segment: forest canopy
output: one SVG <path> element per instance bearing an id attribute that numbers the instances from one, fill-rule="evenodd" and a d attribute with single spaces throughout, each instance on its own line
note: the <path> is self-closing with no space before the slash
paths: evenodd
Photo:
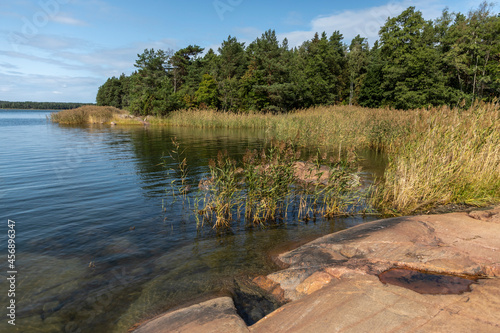
<path id="1" fill-rule="evenodd" d="M 215 52 L 211 49 L 206 52 L 200 46 L 191 45 L 177 51 L 147 49 L 138 56 L 133 74 L 110 78 L 98 89 L 97 104 L 127 109 L 136 114 L 147 115 L 164 115 L 174 110 L 185 108 L 211 108 L 226 111 L 243 112 L 247 111 L 282 112 L 319 105 L 343 104 L 404 109 L 443 105 L 471 104 L 475 100 L 491 101 L 500 94 L 500 15 L 493 14 L 493 6 L 485 2 L 466 15 L 459 13 L 452 13 L 445 9 L 440 17 L 433 21 L 424 19 L 421 12 L 410 6 L 397 17 L 389 18 L 379 31 L 379 39 L 371 48 L 366 39 L 358 34 L 347 46 L 341 33 L 336 31 L 330 35 L 318 33 L 299 47 L 290 48 L 287 39 L 279 41 L 274 30 L 269 30 L 247 46 L 230 35 Z"/>

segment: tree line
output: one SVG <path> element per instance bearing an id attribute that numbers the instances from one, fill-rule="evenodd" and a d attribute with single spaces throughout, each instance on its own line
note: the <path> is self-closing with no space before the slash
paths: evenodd
<path id="1" fill-rule="evenodd" d="M 24 109 L 47 110 L 56 110 L 73 109 L 87 104 L 79 103 L 54 102 L 36 102 L 28 101 L 22 102 L 0 101 L 0 109 Z"/>
<path id="2" fill-rule="evenodd" d="M 349 45 L 343 42 L 343 36 L 338 30 L 329 36 L 324 32 L 305 42 L 299 47 L 289 48 L 287 39 L 279 41 L 274 30 L 269 30 L 247 46 L 232 36 L 223 41 L 216 54 L 211 48 L 203 55 L 204 49 L 194 44 L 177 51 L 146 49 L 135 62 L 136 71 L 129 76 L 111 77 L 99 88 L 96 99 L 98 105 L 108 105 L 129 110 L 136 114 L 149 115 L 164 115 L 173 110 L 197 107 L 207 107 L 227 111 L 248 111 L 281 112 L 318 105 L 343 104 L 404 109 L 443 105 L 470 104 L 475 100 L 492 100 L 500 95 L 500 16 L 493 13 L 493 6 L 485 3 L 465 15 L 444 10 L 441 16 L 433 21 L 424 19 L 421 12 L 410 6 L 397 17 L 389 18 L 379 31 L 379 39 L 371 48 L 366 39 L 358 34 Z"/>

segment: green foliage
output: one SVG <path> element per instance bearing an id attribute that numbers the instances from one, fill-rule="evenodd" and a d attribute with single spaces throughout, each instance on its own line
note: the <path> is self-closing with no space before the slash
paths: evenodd
<path id="1" fill-rule="evenodd" d="M 197 102 L 200 105 L 214 109 L 217 109 L 219 104 L 219 95 L 217 87 L 217 84 L 215 80 L 212 76 L 208 74 L 204 74 L 201 82 L 198 89 L 195 94 Z"/>
<path id="2" fill-rule="evenodd" d="M 50 102 L 31 102 L 33 101 L 20 102 L 0 101 L 0 109 L 25 109 L 48 110 L 61 110 L 72 109 L 77 108 L 84 105 L 88 105 L 90 104 L 76 103 L 72 103 Z"/>
<path id="3" fill-rule="evenodd" d="M 350 84 L 349 105 L 358 104 L 358 100 L 360 92 L 361 87 L 366 75 L 367 70 L 367 66 L 369 58 L 369 48 L 367 40 L 358 35 L 352 40 L 347 57 L 349 73 Z"/>
<path id="4" fill-rule="evenodd" d="M 217 54 L 211 49 L 202 57 L 204 49 L 196 45 L 190 45 L 175 52 L 150 49 L 139 55 L 135 65 L 139 69 L 131 75 L 111 78 L 100 87 L 96 98 L 98 105 L 107 105 L 128 109 L 138 115 L 165 115 L 174 110 L 202 106 L 236 112 L 262 112 L 283 113 L 310 106 L 343 104 L 406 109 L 443 105 L 459 105 L 464 99 L 469 107 L 476 99 L 490 101 L 500 95 L 500 18 L 494 14 L 491 5 L 484 3 L 466 15 L 444 11 L 441 17 L 434 21 L 427 21 L 415 7 L 409 7 L 399 15 L 388 19 L 379 31 L 380 39 L 370 48 L 365 38 L 359 35 L 348 44 L 344 43 L 342 34 L 337 30 L 330 37 L 324 32 L 303 43 L 300 47 L 290 49 L 286 39 L 280 42 L 274 30 L 268 30 L 247 46 L 230 35 L 220 46 Z"/>
<path id="5" fill-rule="evenodd" d="M 114 77 L 110 78 L 99 88 L 96 99 L 98 106 L 112 106 L 118 108 L 124 108 L 128 106 L 128 102 L 127 98 L 128 96 L 129 78 L 123 74 L 118 78 Z"/>
<path id="6" fill-rule="evenodd" d="M 170 104 L 169 98 L 173 89 L 171 82 L 167 76 L 167 61 L 170 56 L 162 50 L 155 51 L 154 49 L 146 50 L 145 49 L 143 54 L 139 54 L 135 66 L 139 69 L 129 77 L 129 97 L 130 105 L 128 108 L 132 113 L 143 115 L 163 115 L 168 110 L 167 108 Z"/>
<path id="7" fill-rule="evenodd" d="M 367 67 L 367 72 L 361 85 L 359 97 L 359 103 L 361 106 L 375 108 L 382 106 L 383 96 L 383 90 L 382 86 L 383 80 L 383 74 L 382 70 L 384 66 L 384 62 L 381 56 L 381 53 L 378 41 L 377 41 L 374 46 L 369 52 L 369 64 Z"/>

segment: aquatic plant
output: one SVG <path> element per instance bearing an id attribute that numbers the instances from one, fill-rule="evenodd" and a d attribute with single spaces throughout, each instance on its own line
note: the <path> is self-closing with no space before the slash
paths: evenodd
<path id="1" fill-rule="evenodd" d="M 187 183 L 189 171 L 188 169 L 187 160 L 185 156 L 185 149 L 181 150 L 180 145 L 176 137 L 171 139 L 172 144 L 172 148 L 168 152 L 168 156 L 161 157 L 163 160 L 161 164 L 165 167 L 170 164 L 167 160 L 173 160 L 175 167 L 168 169 L 169 173 L 173 173 L 175 175 L 172 178 L 170 185 L 170 192 L 175 199 L 177 194 L 181 195 L 185 197 L 191 186 Z"/>
<path id="2" fill-rule="evenodd" d="M 197 212 L 203 219 L 202 225 L 209 223 L 217 227 L 229 227 L 234 218 L 243 215 L 248 224 L 266 225 L 286 222 L 289 218 L 308 221 L 309 212 L 315 216 L 330 217 L 357 213 L 357 207 L 361 206 L 361 200 L 353 198 L 352 195 L 359 196 L 355 188 L 359 187 L 354 173 L 355 155 L 351 153 L 350 160 L 343 158 L 327 167 L 322 163 L 327 163 L 326 156 L 322 157 L 318 154 L 315 158 L 316 163 L 299 161 L 301 153 L 294 145 L 281 141 L 273 141 L 269 146 L 261 151 L 247 151 L 240 166 L 224 152 L 219 152 L 216 160 L 210 160 L 210 178 L 200 181 L 200 187 L 204 198 L 197 201 Z"/>
<path id="3" fill-rule="evenodd" d="M 215 217 L 215 227 L 228 227 L 233 218 L 234 208 L 238 206 L 239 200 L 239 194 L 236 165 L 235 161 L 228 156 L 227 152 L 219 152 L 216 160 L 210 160 L 209 165 L 211 177 L 209 181 L 210 184 L 207 188 L 206 194 L 204 197 L 204 207 L 198 211 L 198 214 L 203 216 L 203 221 L 212 221 Z"/>
<path id="4" fill-rule="evenodd" d="M 296 176 L 294 170 L 294 164 L 299 155 L 292 145 L 287 144 L 284 142 L 272 142 L 270 148 L 262 150 L 259 154 L 257 151 L 247 151 L 243 159 L 243 163 L 245 191 L 245 218 L 253 223 L 263 223 L 267 221 L 275 220 L 278 215 L 283 219 L 287 211 L 292 191 L 291 185 L 296 181 Z"/>

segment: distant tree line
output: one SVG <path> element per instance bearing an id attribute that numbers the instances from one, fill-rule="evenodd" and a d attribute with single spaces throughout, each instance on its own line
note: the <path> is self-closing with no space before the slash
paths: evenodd
<path id="1" fill-rule="evenodd" d="M 358 35 L 348 45 L 343 42 L 343 36 L 338 30 L 329 36 L 324 32 L 305 42 L 300 47 L 290 48 L 286 39 L 279 43 L 274 30 L 268 31 L 247 46 L 231 36 L 221 44 L 217 54 L 211 49 L 202 56 L 203 48 L 191 45 L 176 52 L 150 49 L 139 55 L 135 65 L 137 70 L 129 76 L 111 77 L 99 88 L 96 100 L 99 105 L 110 105 L 144 115 L 163 115 L 178 108 L 207 107 L 228 111 L 248 111 L 281 112 L 318 105 L 348 104 L 372 107 L 389 107 L 404 109 L 450 104 L 455 105 L 464 101 L 469 104 L 476 100 L 491 100 L 500 95 L 500 16 L 492 13 L 492 5 L 484 3 L 466 15 L 444 10 L 441 17 L 433 21 L 424 20 L 421 12 L 410 6 L 397 17 L 388 19 L 379 32 L 379 40 L 370 48 L 366 39 Z"/>
<path id="2" fill-rule="evenodd" d="M 71 109 L 79 107 L 87 104 L 79 103 L 73 103 L 51 102 L 34 102 L 28 101 L 24 102 L 20 102 L 0 101 L 0 109 L 28 109 L 51 110 L 56 110 Z"/>

